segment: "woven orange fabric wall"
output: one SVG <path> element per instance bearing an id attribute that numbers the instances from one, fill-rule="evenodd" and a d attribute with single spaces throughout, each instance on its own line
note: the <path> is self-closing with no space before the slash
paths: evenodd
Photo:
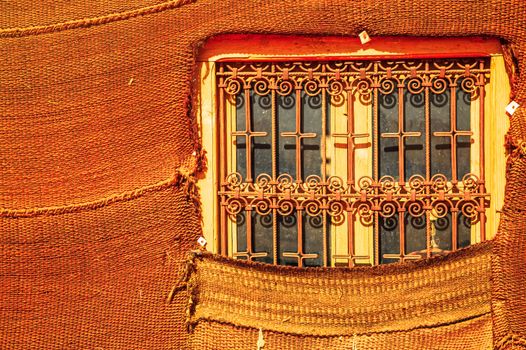
<path id="1" fill-rule="evenodd" d="M 117 0 L 34 2 L 25 0 L 0 3 L 0 269 L 2 297 L 0 301 L 0 348 L 167 348 L 182 349 L 186 340 L 183 303 L 186 295 L 178 293 L 173 304 L 165 304 L 166 296 L 180 275 L 184 258 L 200 233 L 199 211 L 194 185 L 202 160 L 191 103 L 194 60 L 199 46 L 209 37 L 223 33 L 264 33 L 355 36 L 365 28 L 370 35 L 472 36 L 494 36 L 504 41 L 509 67 L 516 63 L 512 98 L 526 105 L 526 2 L 519 0 L 353 0 L 180 0 L 163 2 L 151 0 Z M 494 341 L 503 346 L 519 346 L 526 335 L 526 263 L 523 212 L 526 208 L 524 174 L 526 167 L 524 107 L 512 116 L 506 203 L 495 244 L 494 311 Z"/>

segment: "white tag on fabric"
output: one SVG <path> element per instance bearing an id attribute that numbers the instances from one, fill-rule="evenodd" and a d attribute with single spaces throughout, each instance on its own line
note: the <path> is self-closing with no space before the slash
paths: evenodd
<path id="1" fill-rule="evenodd" d="M 260 328 L 257 342 L 257 350 L 261 350 L 263 349 L 265 345 L 265 341 L 264 341 L 262 328 Z"/>
<path id="2" fill-rule="evenodd" d="M 362 31 L 359 35 L 360 40 L 362 44 L 365 44 L 371 41 L 371 39 L 366 31 Z"/>
<path id="3" fill-rule="evenodd" d="M 515 113 L 516 109 L 520 106 L 517 102 L 513 101 L 512 102 L 508 104 L 506 108 L 506 112 L 511 116 Z"/>
<path id="4" fill-rule="evenodd" d="M 202 237 L 199 237 L 197 241 L 199 245 L 202 245 L 200 246 L 205 247 L 207 243 L 206 239 L 205 238 L 201 236 Z"/>

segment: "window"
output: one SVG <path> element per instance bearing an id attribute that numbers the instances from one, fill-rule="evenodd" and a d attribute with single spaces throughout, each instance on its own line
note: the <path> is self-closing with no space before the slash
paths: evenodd
<path id="1" fill-rule="evenodd" d="M 202 186 L 213 197 L 204 201 L 205 230 L 220 233 L 209 238 L 218 252 L 240 258 L 278 264 L 305 266 L 369 265 L 416 259 L 455 250 L 487 238 L 488 226 L 492 234 L 496 225 L 496 208 L 502 201 L 502 189 L 492 175 L 504 169 L 503 138 L 505 127 L 495 120 L 506 101 L 506 79 L 497 45 L 493 41 L 474 40 L 468 53 L 460 41 L 418 40 L 381 40 L 364 55 L 362 47 L 352 53 L 348 39 L 328 38 L 317 45 L 316 52 L 299 52 L 295 55 L 273 55 L 265 52 L 281 46 L 290 51 L 313 50 L 308 38 L 286 43 L 259 37 L 251 40 L 266 40 L 266 44 L 255 49 L 264 53 L 259 56 L 249 57 L 226 53 L 217 60 L 206 59 L 202 66 L 201 121 L 203 141 L 207 139 L 212 173 Z M 233 44 L 238 37 L 218 41 Z M 347 54 L 333 53 L 335 49 L 346 49 Z M 408 52 L 391 54 L 394 48 Z"/>

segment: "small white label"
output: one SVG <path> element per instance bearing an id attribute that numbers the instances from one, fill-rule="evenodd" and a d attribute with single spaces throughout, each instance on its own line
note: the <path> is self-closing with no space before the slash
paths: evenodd
<path id="1" fill-rule="evenodd" d="M 206 239 L 205 238 L 201 236 L 201 237 L 198 238 L 197 242 L 203 247 L 205 247 L 207 243 Z"/>
<path id="2" fill-rule="evenodd" d="M 519 105 L 517 102 L 513 101 L 511 103 L 510 102 L 506 108 L 506 112 L 511 116 L 515 113 L 516 109 L 520 106 Z"/>
<path id="3" fill-rule="evenodd" d="M 263 349 L 265 345 L 265 341 L 264 341 L 262 328 L 260 328 L 259 331 L 257 343 L 257 350 L 261 350 Z"/>
<path id="4" fill-rule="evenodd" d="M 362 31 L 359 35 L 360 40 L 362 44 L 365 44 L 371 41 L 371 39 L 366 31 Z"/>

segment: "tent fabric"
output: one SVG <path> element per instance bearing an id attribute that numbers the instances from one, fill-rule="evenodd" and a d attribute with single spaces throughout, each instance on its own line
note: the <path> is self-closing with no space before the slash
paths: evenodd
<path id="1" fill-rule="evenodd" d="M 185 349 L 188 339 L 185 308 L 188 300 L 185 290 L 176 291 L 169 305 L 165 298 L 183 274 L 187 252 L 196 248 L 196 239 L 201 233 L 199 200 L 195 184 L 206 167 L 198 132 L 194 106 L 196 78 L 195 60 L 200 47 L 208 38 L 225 33 L 238 33 L 357 36 L 364 28 L 372 37 L 386 35 L 425 36 L 489 36 L 501 39 L 512 84 L 512 98 L 522 105 L 510 118 L 506 195 L 499 229 L 491 245 L 491 327 L 485 315 L 454 327 L 483 328 L 482 336 L 491 328 L 493 346 L 498 349 L 526 349 L 526 255 L 525 222 L 526 114 L 526 2 L 519 0 L 352 0 L 246 0 L 128 1 L 116 0 L 34 2 L 23 0 L 0 3 L 0 281 L 2 293 L 0 313 L 0 348 Z M 257 335 L 257 324 L 249 327 L 228 323 L 218 337 L 218 324 L 201 321 L 195 325 L 194 332 L 204 329 L 220 341 L 241 330 L 231 341 L 240 343 Z M 276 331 L 266 336 L 306 348 L 333 342 L 337 339 Z M 213 339 L 191 337 L 213 349 Z M 423 342 L 429 331 L 421 329 Z M 495 118 L 508 118 L 504 112 Z M 353 336 L 341 334 L 344 340 Z"/>
<path id="2" fill-rule="evenodd" d="M 292 349 L 297 346 L 298 336 L 324 337 L 331 349 L 346 348 L 353 340 L 337 343 L 340 336 L 354 335 L 357 348 L 373 348 L 365 343 L 374 343 L 376 348 L 385 348 L 400 343 L 429 345 L 433 341 L 444 349 L 463 349 L 467 346 L 479 349 L 491 349 L 492 342 L 491 311 L 491 242 L 484 242 L 442 258 L 438 257 L 414 263 L 376 266 L 372 268 L 313 268 L 300 270 L 288 267 L 269 267 L 265 264 L 240 262 L 207 254 L 196 254 L 190 261 L 190 272 L 187 278 L 189 326 L 197 327 L 191 334 L 190 344 L 194 344 L 194 348 L 228 348 L 229 339 L 251 339 L 250 331 L 233 330 L 231 326 L 259 329 L 288 335 L 284 337 L 272 336 L 273 341 L 267 339 L 265 349 Z M 253 349 L 255 341 L 237 344 L 235 349 Z M 216 340 L 217 334 L 230 334 L 223 341 Z M 321 344 L 316 343 L 316 348 L 321 348 Z"/>
<path id="3" fill-rule="evenodd" d="M 455 349 L 478 350 L 494 349 L 492 344 L 491 315 L 485 315 L 480 317 L 449 325 L 437 327 L 430 329 L 424 328 L 408 331 L 354 335 L 318 337 L 320 336 L 290 334 L 285 337 L 282 333 L 266 330 L 262 331 L 265 344 L 264 350 L 299 349 L 332 349 L 336 350 L 373 349 L 389 350 L 396 349 Z M 259 330 L 254 328 L 238 327 L 232 325 L 208 321 L 198 323 L 195 330 L 196 334 L 211 334 L 206 337 L 192 336 L 189 341 L 191 349 L 257 349 L 256 345 L 259 338 Z"/>

